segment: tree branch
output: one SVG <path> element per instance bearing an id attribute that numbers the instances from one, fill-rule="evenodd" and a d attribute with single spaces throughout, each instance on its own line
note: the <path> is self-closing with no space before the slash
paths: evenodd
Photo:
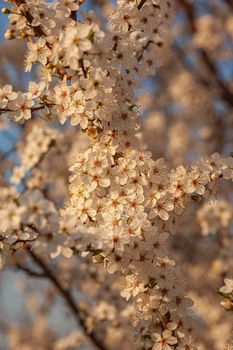
<path id="1" fill-rule="evenodd" d="M 22 271 L 26 273 L 28 275 L 32 277 L 40 278 L 45 277 L 47 276 L 43 273 L 38 272 L 30 269 L 30 268 L 19 263 L 16 265 L 16 269 L 17 268 Z"/>
<path id="2" fill-rule="evenodd" d="M 225 0 L 225 1 L 232 10 L 233 10 L 233 1 L 231 0 Z"/>
<path id="3" fill-rule="evenodd" d="M 226 85 L 222 80 L 220 77 L 214 62 L 212 60 L 208 53 L 203 49 L 200 49 L 199 52 L 203 61 L 211 74 L 214 78 L 221 91 L 221 97 L 231 106 L 233 106 L 233 95 Z M 197 31 L 197 29 L 195 19 L 195 9 L 193 5 L 189 2 L 186 0 L 180 0 L 181 5 L 182 5 L 186 12 L 189 22 L 190 27 L 193 34 Z M 229 3 L 232 3 L 232 8 L 233 6 L 232 0 L 229 0 Z"/>
<path id="4" fill-rule="evenodd" d="M 30 247 L 26 247 L 27 252 L 35 263 L 42 269 L 43 273 L 43 277 L 46 277 L 57 289 L 59 293 L 63 298 L 66 302 L 70 309 L 72 310 L 75 317 L 77 321 L 79 326 L 81 327 L 83 331 L 90 340 L 91 342 L 95 347 L 96 348 L 100 350 L 108 350 L 108 349 L 98 337 L 92 332 L 90 333 L 85 323 L 85 321 L 78 307 L 69 290 L 65 288 L 59 280 L 50 269 L 46 263 L 36 254 L 32 251 Z"/>
<path id="5" fill-rule="evenodd" d="M 32 112 L 44 109 L 46 107 L 43 105 L 39 105 L 35 106 L 31 108 L 31 112 Z M 6 108 L 1 108 L 0 110 L 0 114 L 11 112 L 15 112 L 17 111 Z"/>
<path id="6" fill-rule="evenodd" d="M 220 78 L 215 65 L 213 61 L 211 59 L 207 52 L 201 49 L 200 52 L 203 59 L 210 72 L 211 72 L 215 79 L 221 91 L 221 96 L 229 105 L 233 106 L 233 95 L 224 82 Z"/>

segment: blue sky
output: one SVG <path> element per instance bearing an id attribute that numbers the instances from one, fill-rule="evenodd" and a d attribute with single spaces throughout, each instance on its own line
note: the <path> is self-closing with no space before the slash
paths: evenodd
<path id="1" fill-rule="evenodd" d="M 2 41 L 4 38 L 4 33 L 7 27 L 8 23 L 7 15 L 2 14 L 2 11 L 0 14 L 0 40 Z M 1 9 L 4 7 L 9 7 L 9 4 L 5 3 L 4 1 L 0 0 L 0 5 Z"/>

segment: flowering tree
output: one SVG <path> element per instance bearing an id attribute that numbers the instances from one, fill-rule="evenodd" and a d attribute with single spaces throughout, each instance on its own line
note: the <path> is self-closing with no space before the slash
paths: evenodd
<path id="1" fill-rule="evenodd" d="M 42 303 L 35 300 L 24 284 L 28 308 L 40 321 L 30 321 L 30 331 L 23 332 L 26 321 L 17 327 L 3 325 L 10 349 L 77 349 L 86 347 L 96 349 L 123 349 L 168 350 L 223 349 L 226 340 L 223 336 L 216 342 L 210 328 L 220 327 L 220 315 L 204 333 L 199 329 L 203 315 L 191 298 L 201 300 L 210 314 L 211 306 L 201 294 L 207 268 L 210 272 L 208 289 L 226 310 L 233 311 L 232 258 L 232 204 L 233 159 L 229 150 L 232 145 L 232 115 L 233 97 L 232 84 L 223 80 L 217 69 L 217 63 L 222 58 L 214 51 L 222 47 L 226 58 L 232 45 L 227 41 L 233 36 L 232 17 L 225 6 L 215 22 L 217 1 L 213 3 L 212 15 L 196 17 L 194 4 L 181 0 L 178 5 L 186 15 L 188 29 L 192 38 L 192 49 L 199 55 L 196 64 L 185 56 L 192 51 L 186 42 L 187 28 L 179 24 L 171 30 L 175 12 L 174 0 L 118 0 L 116 4 L 93 4 L 94 11 L 85 12 L 81 0 L 60 0 L 52 2 L 41 0 L 12 0 L 9 7 L 1 10 L 9 16 L 10 27 L 5 34 L 7 40 L 23 39 L 27 45 L 24 61 L 24 71 L 32 73 L 27 89 L 20 91 L 7 82 L 0 87 L 1 127 L 9 133 L 8 123 L 17 123 L 23 140 L 13 147 L 18 149 L 18 160 L 9 158 L 12 150 L 2 154 L 0 205 L 0 266 L 16 269 L 39 281 L 46 278 L 50 283 L 50 287 L 41 287 Z M 75 331 L 65 336 L 58 335 L 49 328 L 48 314 L 51 308 L 56 307 L 55 298 L 56 293 L 62 297 L 78 324 Z M 137 94 L 143 79 L 152 79 L 163 61 L 157 76 L 156 102 L 151 98 L 152 92 Z M 182 40 L 171 45 L 173 30 L 179 32 Z M 141 117 L 149 114 L 140 130 Z M 200 265 L 195 264 L 197 254 L 201 254 Z M 177 53 L 175 60 L 171 55 L 172 50 Z M 223 31 L 227 36 L 225 43 L 222 38 Z M 225 276 L 225 287 L 221 284 Z M 228 116 L 223 120 L 221 113 Z"/>

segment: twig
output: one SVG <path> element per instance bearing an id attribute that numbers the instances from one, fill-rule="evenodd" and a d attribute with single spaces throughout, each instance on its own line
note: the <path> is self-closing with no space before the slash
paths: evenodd
<path id="1" fill-rule="evenodd" d="M 79 63 L 83 72 L 84 77 L 87 78 L 87 70 L 85 68 L 84 63 L 82 57 L 80 60 L 79 58 Z"/>
<path id="2" fill-rule="evenodd" d="M 77 11 L 71 11 L 70 18 L 76 21 L 77 21 Z"/>
<path id="3" fill-rule="evenodd" d="M 36 106 L 31 108 L 31 112 L 37 111 L 45 108 L 45 106 L 43 105 L 38 105 Z M 6 108 L 1 108 L 0 110 L 0 114 L 11 112 L 15 112 L 15 110 L 13 110 Z"/>
<path id="4" fill-rule="evenodd" d="M 19 262 L 16 266 L 18 269 L 26 273 L 30 276 L 38 278 L 46 277 L 47 276 L 43 273 L 42 273 L 35 271 L 32 270 L 28 267 L 23 265 L 22 266 Z"/>
<path id="5" fill-rule="evenodd" d="M 173 48 L 175 51 L 176 55 L 180 58 L 180 62 L 181 62 L 184 68 L 192 73 L 195 81 L 200 84 L 206 87 L 210 87 L 211 85 L 210 81 L 205 78 L 201 73 L 196 70 L 195 69 L 192 64 L 185 60 L 185 53 L 183 49 L 178 45 L 177 44 L 173 44 Z"/>
<path id="6" fill-rule="evenodd" d="M 213 76 L 221 91 L 221 97 L 231 106 L 233 106 L 233 95 L 226 85 L 222 80 L 219 75 L 216 67 L 214 62 L 212 60 L 208 54 L 204 49 L 200 49 L 199 52 L 202 58 L 202 59 L 206 66 Z M 186 12 L 188 17 L 190 27 L 193 34 L 197 31 L 197 29 L 195 19 L 195 11 L 194 7 L 191 3 L 186 0 L 180 0 L 181 5 L 182 5 Z M 229 0 L 228 3 L 232 4 L 232 0 Z M 233 8 L 233 3 L 232 6 Z"/>
<path id="7" fill-rule="evenodd" d="M 212 61 L 208 54 L 204 50 L 200 50 L 201 55 L 207 67 L 214 77 L 221 90 L 221 96 L 229 105 L 233 106 L 233 95 L 225 84 L 220 78 L 215 65 Z"/>
<path id="8" fill-rule="evenodd" d="M 141 9 L 146 2 L 148 0 L 141 0 L 137 7 L 139 11 L 140 9 L 141 11 Z"/>

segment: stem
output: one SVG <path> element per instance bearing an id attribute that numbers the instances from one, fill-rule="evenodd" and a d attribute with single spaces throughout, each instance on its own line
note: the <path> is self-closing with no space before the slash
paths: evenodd
<path id="1" fill-rule="evenodd" d="M 85 68 L 84 63 L 82 57 L 79 61 L 79 63 L 81 67 L 84 77 L 87 78 L 87 70 Z"/>
<path id="2" fill-rule="evenodd" d="M 31 112 L 32 112 L 43 109 L 46 107 L 43 105 L 39 105 L 31 108 Z M 11 110 L 7 108 L 3 108 L 1 109 L 0 110 L 0 114 L 1 114 L 9 112 L 15 112 L 15 110 Z"/>

